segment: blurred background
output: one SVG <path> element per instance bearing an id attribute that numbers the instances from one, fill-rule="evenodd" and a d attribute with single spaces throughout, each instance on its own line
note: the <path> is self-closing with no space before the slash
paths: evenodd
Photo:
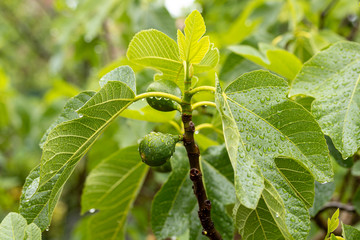
<path id="1" fill-rule="evenodd" d="M 260 43 L 287 50 L 304 62 L 320 50 L 339 40 L 359 41 L 358 0 L 352 0 L 200 0 L 102 0 L 0 0 L 0 220 L 10 211 L 17 211 L 22 186 L 28 173 L 40 162 L 41 154 L 39 142 L 46 130 L 61 112 L 66 100 L 83 90 L 99 90 L 98 81 L 102 75 L 121 65 L 131 65 L 136 72 L 138 93 L 143 92 L 152 80 L 154 71 L 134 66 L 126 60 L 127 46 L 135 33 L 143 29 L 155 28 L 165 33 L 176 41 L 176 28 L 183 28 L 185 16 L 197 8 L 204 17 L 210 39 L 220 51 L 221 59 L 216 71 L 225 84 L 245 72 L 263 68 L 244 57 L 231 52 L 227 47 L 237 44 L 247 45 L 257 49 Z M 165 131 L 174 131 L 170 124 L 150 123 L 131 119 L 119 118 L 95 145 L 78 167 L 66 185 L 61 198 L 55 210 L 50 231 L 44 233 L 44 239 L 81 239 L 80 200 L 82 189 L 87 173 L 101 160 L 119 148 L 135 144 L 144 135 L 154 129 L 165 129 Z M 128 239 L 152 239 L 151 230 L 148 223 L 151 200 L 167 176 L 150 173 L 132 211 L 127 228 Z M 336 184 L 330 192 L 335 191 L 332 197 L 345 201 L 349 193 L 342 191 L 342 180 L 348 171 L 334 163 L 336 174 Z M 223 141 L 204 131 L 205 140 L 208 145 L 217 144 Z M 201 77 L 210 84 L 214 81 L 214 71 Z M 321 229 L 314 222 L 312 237 Z"/>

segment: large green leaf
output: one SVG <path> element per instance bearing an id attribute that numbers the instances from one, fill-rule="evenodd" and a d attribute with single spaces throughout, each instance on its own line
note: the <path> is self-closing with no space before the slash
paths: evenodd
<path id="1" fill-rule="evenodd" d="M 209 48 L 210 43 L 208 35 L 203 37 L 204 33 L 205 35 L 206 28 L 204 20 L 201 15 L 196 9 L 185 19 L 185 26 L 184 31 L 185 35 L 178 29 L 177 36 L 177 41 L 179 46 L 180 54 L 181 59 L 186 62 L 190 64 L 190 63 L 195 64 L 199 63 L 203 59 Z"/>
<path id="2" fill-rule="evenodd" d="M 359 76 L 360 70 L 360 44 L 352 42 L 339 42 L 317 54 L 307 62 L 297 76 L 292 85 L 290 95 L 305 94 L 314 97 L 315 99 L 312 105 L 312 112 L 326 135 L 330 136 L 335 146 L 340 152 L 344 160 L 352 155 L 360 148 L 360 96 Z"/>
<path id="3" fill-rule="evenodd" d="M 114 119 L 133 101 L 135 94 L 125 83 L 121 82 L 122 78 L 117 81 L 108 81 L 102 89 L 97 93 L 78 110 L 79 118 L 59 124 L 50 132 L 44 145 L 40 171 L 40 185 L 44 184 L 64 168 L 74 166 L 82 157 L 91 146 L 96 139 L 110 123 Z M 67 175 L 70 171 L 66 171 L 63 175 Z"/>
<path id="4" fill-rule="evenodd" d="M 60 195 L 63 186 L 73 171 L 77 163 L 88 150 L 96 139 L 115 117 L 119 115 L 132 101 L 134 97 L 133 91 L 124 83 L 120 81 L 108 81 L 105 86 L 81 107 L 77 112 L 67 113 L 78 117 L 68 121 L 62 122 L 51 130 L 43 147 L 42 163 L 39 168 L 34 169 L 28 177 L 24 186 L 20 204 L 20 211 L 29 223 L 34 222 L 43 230 L 49 226 L 53 210 Z M 81 106 L 82 101 L 76 102 Z"/>
<path id="5" fill-rule="evenodd" d="M 189 215 L 196 204 L 196 200 L 191 187 L 192 183 L 189 177 L 189 166 L 184 147 L 178 147 L 175 152 L 171 160 L 172 168 L 173 169 L 168 179 L 161 189 L 156 195 L 152 204 L 151 223 L 153 232 L 157 238 L 162 239 L 173 236 L 178 236 L 185 232 L 189 225 Z"/>
<path id="6" fill-rule="evenodd" d="M 141 187 L 147 173 L 148 167 L 142 163 L 138 153 L 137 146 L 132 146 L 120 150 L 113 154 L 93 169 L 87 178 L 82 197 L 82 212 L 99 210 L 100 211 L 90 216 L 88 223 L 88 228 L 90 239 L 124 239 L 124 227 L 128 213 Z"/>
<path id="7" fill-rule="evenodd" d="M 276 168 L 274 158 L 280 155 L 299 160 L 304 166 L 308 168 L 317 180 L 323 182 L 331 180 L 333 175 L 325 140 L 320 128 L 310 113 L 300 105 L 290 100 L 286 96 L 288 86 L 285 80 L 265 71 L 255 71 L 241 76 L 228 86 L 223 93 L 217 85 L 216 102 L 222 117 L 225 139 L 235 174 L 235 185 L 237 196 L 243 206 L 251 209 L 255 209 L 261 196 L 264 187 L 263 182 L 265 178 L 275 187 L 283 200 L 287 211 L 286 220 L 289 230 L 294 238 L 300 239 L 304 237 L 309 229 L 307 207 L 294 189 L 299 189 L 289 182 L 289 176 L 285 178 Z"/>
<path id="8" fill-rule="evenodd" d="M 41 239 L 41 230 L 33 223 L 27 225 L 26 219 L 21 215 L 17 213 L 13 212 L 11 212 L 4 218 L 0 225 L 0 239 L 3 240 L 37 240 Z"/>
<path id="9" fill-rule="evenodd" d="M 257 207 L 254 209 L 250 209 L 242 205 L 238 202 L 233 211 L 236 226 L 240 233 L 244 239 L 266 239 L 271 240 L 284 239 L 289 240 L 294 239 L 289 232 L 287 228 L 284 204 L 280 196 L 272 185 L 265 179 L 265 187 Z"/>
<path id="10" fill-rule="evenodd" d="M 257 64 L 270 70 L 283 76 L 289 80 L 293 80 L 298 72 L 299 72 L 302 66 L 301 62 L 296 56 L 291 53 L 287 51 L 282 49 L 278 49 L 270 45 L 264 44 L 259 44 L 259 51 L 253 47 L 241 45 L 235 46 L 230 46 L 229 49 L 235 53 L 240 55 L 249 60 Z"/>

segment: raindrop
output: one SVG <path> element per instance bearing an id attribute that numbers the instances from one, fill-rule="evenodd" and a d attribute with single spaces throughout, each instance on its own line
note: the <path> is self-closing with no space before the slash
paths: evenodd
<path id="1" fill-rule="evenodd" d="M 279 215 L 280 214 L 276 213 L 276 217 L 279 217 Z"/>
<path id="2" fill-rule="evenodd" d="M 97 209 L 93 208 L 89 210 L 90 213 L 94 213 L 96 210 Z"/>

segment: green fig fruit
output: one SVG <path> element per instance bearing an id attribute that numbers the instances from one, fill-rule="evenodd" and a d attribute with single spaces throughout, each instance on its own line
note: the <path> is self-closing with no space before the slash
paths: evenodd
<path id="1" fill-rule="evenodd" d="M 161 92 L 171 94 L 181 98 L 182 94 L 181 90 L 180 89 L 175 82 L 168 80 L 161 80 L 151 83 L 147 89 L 147 92 Z M 177 110 L 178 108 L 178 104 L 172 100 L 162 97 L 148 97 L 146 99 L 149 105 L 153 108 L 157 110 L 166 112 L 169 111 Z"/>
<path id="2" fill-rule="evenodd" d="M 176 143 L 181 139 L 179 135 L 176 135 L 160 133 L 151 132 L 151 133 L 145 136 L 141 141 L 139 145 L 139 151 L 141 158 L 143 162 L 150 166 L 160 166 L 166 163 L 174 153 Z"/>

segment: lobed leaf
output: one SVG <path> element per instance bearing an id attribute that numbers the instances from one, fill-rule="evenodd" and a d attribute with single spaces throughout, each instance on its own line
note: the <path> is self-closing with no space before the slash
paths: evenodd
<path id="1" fill-rule="evenodd" d="M 226 143 L 235 174 L 235 187 L 238 199 L 243 206 L 249 209 L 255 209 L 263 191 L 264 178 L 274 186 L 284 202 L 287 213 L 286 222 L 291 235 L 296 239 L 303 239 L 309 230 L 309 221 L 307 209 L 312 193 L 304 199 L 299 192 L 304 190 L 299 189 L 300 185 L 291 183 L 288 179 L 292 175 L 286 176 L 277 170 L 274 159 L 280 155 L 299 160 L 303 166 L 302 171 L 309 169 L 311 173 L 305 181 L 307 191 L 314 191 L 309 184 L 311 174 L 319 181 L 323 182 L 331 180 L 333 174 L 323 133 L 311 114 L 300 105 L 290 100 L 285 96 L 289 85 L 281 78 L 261 70 L 242 75 L 228 86 L 223 93 L 217 83 L 216 102 L 222 119 Z M 301 165 L 286 164 L 289 172 L 294 170 Z"/>
<path id="2" fill-rule="evenodd" d="M 115 153 L 95 167 L 87 177 L 82 197 L 82 212 L 99 210 L 90 216 L 87 222 L 90 239 L 124 239 L 124 228 L 127 216 L 134 201 L 135 200 L 147 173 L 148 167 L 142 163 L 138 153 L 137 146 L 132 146 L 120 150 Z"/>
<path id="3" fill-rule="evenodd" d="M 194 70 L 194 74 L 198 74 L 210 70 L 216 66 L 219 60 L 219 51 L 211 43 L 211 46 L 208 37 L 199 38 L 205 33 L 205 25 L 201 15 L 198 11 L 194 11 L 187 19 L 185 30 L 185 37 L 179 30 L 178 35 L 178 41 L 179 45 L 172 39 L 160 31 L 153 29 L 141 31 L 136 34 L 131 41 L 128 48 L 127 55 L 128 59 L 134 63 L 152 68 L 161 72 L 160 74 L 155 75 L 155 80 L 164 79 L 175 81 L 183 89 L 184 73 L 183 60 L 188 61 L 193 64 Z"/>
<path id="4" fill-rule="evenodd" d="M 185 20 L 184 34 L 178 29 L 177 36 L 177 41 L 179 46 L 180 56 L 182 60 L 190 64 L 196 64 L 200 63 L 209 49 L 210 43 L 208 36 L 203 37 L 206 30 L 205 23 L 200 13 L 195 9 Z"/>
<path id="5" fill-rule="evenodd" d="M 339 42 L 318 53 L 305 64 L 295 79 L 291 87 L 290 95 L 304 94 L 314 97 L 315 99 L 312 105 L 312 112 L 326 135 L 330 136 L 336 148 L 341 152 L 343 160 L 350 157 L 360 148 L 360 88 L 359 84 L 360 80 L 360 44 L 352 42 Z"/>
<path id="6" fill-rule="evenodd" d="M 266 239 L 270 240 L 285 239 L 289 240 L 294 239 L 289 232 L 287 228 L 284 204 L 280 196 L 270 182 L 265 179 L 265 187 L 257 206 L 255 209 L 250 209 L 238 202 L 234 208 L 233 213 L 237 228 L 244 239 Z"/>

